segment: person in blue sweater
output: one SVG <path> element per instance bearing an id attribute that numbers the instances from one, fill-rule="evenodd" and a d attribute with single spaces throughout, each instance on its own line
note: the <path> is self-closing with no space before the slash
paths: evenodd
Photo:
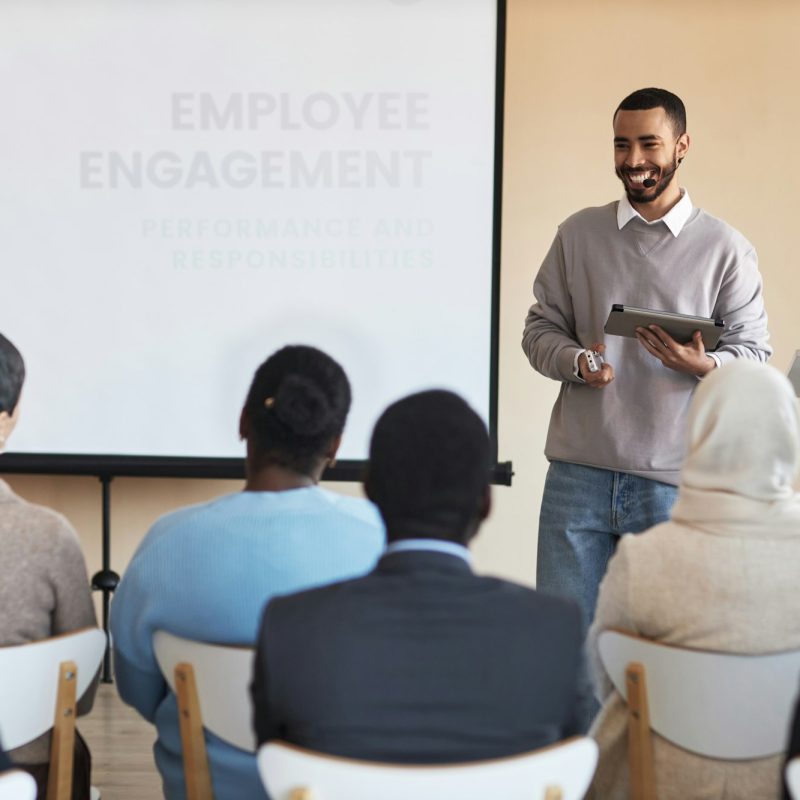
<path id="1" fill-rule="evenodd" d="M 336 457 L 351 399 L 349 383 L 341 366 L 323 352 L 308 346 L 287 346 L 275 353 L 257 369 L 241 414 L 239 431 L 246 442 L 246 483 L 244 491 L 176 511 L 157 520 L 138 548 L 116 592 L 111 619 L 117 685 L 120 697 L 156 726 L 155 760 L 162 777 L 165 799 L 182 800 L 186 798 L 176 700 L 159 671 L 152 645 L 153 634 L 160 629 L 191 639 L 223 644 L 254 645 L 262 608 L 271 597 L 364 574 L 373 567 L 384 545 L 384 528 L 376 509 L 365 500 L 340 496 L 317 486 L 325 468 Z M 258 777 L 254 754 L 240 750 L 206 733 L 207 747 L 215 800 L 263 800 L 267 797 Z"/>

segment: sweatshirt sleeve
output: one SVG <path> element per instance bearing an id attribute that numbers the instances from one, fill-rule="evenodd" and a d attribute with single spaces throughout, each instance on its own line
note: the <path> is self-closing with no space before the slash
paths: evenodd
<path id="1" fill-rule="evenodd" d="M 536 302 L 531 306 L 526 319 L 522 343 L 522 347 L 534 369 L 547 377 L 560 381 L 581 382 L 572 369 L 576 354 L 583 349 L 576 340 L 574 311 L 566 277 L 566 268 L 560 232 L 558 232 L 533 284 L 533 292 Z"/>
<path id="2" fill-rule="evenodd" d="M 58 635 L 89 627 L 96 627 L 97 623 L 85 561 L 77 535 L 71 525 L 59 515 L 57 519 L 61 529 L 57 538 L 57 544 L 53 551 L 53 564 L 50 577 L 54 594 L 54 605 L 52 619 L 52 635 Z M 99 670 L 78 703 L 78 714 L 82 715 L 88 713 L 92 708 L 99 678 Z"/>
<path id="3" fill-rule="evenodd" d="M 721 317 L 725 322 L 725 331 L 714 353 L 723 365 L 737 358 L 746 358 L 766 362 L 773 352 L 768 342 L 767 317 L 764 307 L 762 292 L 762 281 L 758 268 L 756 251 L 750 245 L 728 271 L 723 281 L 714 312 L 715 317 Z"/>
<path id="4" fill-rule="evenodd" d="M 167 693 L 167 685 L 156 662 L 152 641 L 155 630 L 155 604 L 159 595 L 156 585 L 149 579 L 154 572 L 149 568 L 153 555 L 152 551 L 144 549 L 134 556 L 114 596 L 111 618 L 114 658 L 114 667 L 118 693 L 125 702 L 133 707 L 149 722 L 154 722 L 155 712 Z"/>
<path id="5" fill-rule="evenodd" d="M 57 635 L 88 627 L 96 627 L 97 624 L 85 561 L 77 535 L 66 520 L 62 520 L 62 530 L 58 538 L 58 544 L 53 553 L 53 568 L 50 574 L 56 600 L 53 612 L 52 633 Z"/>

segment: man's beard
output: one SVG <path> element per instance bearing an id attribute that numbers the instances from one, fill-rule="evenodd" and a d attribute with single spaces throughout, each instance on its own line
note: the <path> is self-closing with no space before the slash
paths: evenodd
<path id="1" fill-rule="evenodd" d="M 631 203 L 635 203 L 642 204 L 652 202 L 658 198 L 666 189 L 672 177 L 677 170 L 679 163 L 676 152 L 673 152 L 673 162 L 669 169 L 664 172 L 660 171 L 660 175 L 654 187 L 631 188 L 624 177 L 624 171 L 619 168 L 615 168 L 615 173 L 622 182 L 628 198 Z M 652 193 L 646 194 L 651 189 L 655 189 Z"/>

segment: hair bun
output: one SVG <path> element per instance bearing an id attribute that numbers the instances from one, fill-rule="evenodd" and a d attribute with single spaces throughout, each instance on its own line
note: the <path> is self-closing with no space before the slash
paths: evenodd
<path id="1" fill-rule="evenodd" d="M 316 436 L 326 429 L 330 421 L 331 408 L 327 397 L 314 382 L 300 375 L 288 375 L 281 382 L 275 395 L 271 410 L 282 424 L 298 436 Z"/>

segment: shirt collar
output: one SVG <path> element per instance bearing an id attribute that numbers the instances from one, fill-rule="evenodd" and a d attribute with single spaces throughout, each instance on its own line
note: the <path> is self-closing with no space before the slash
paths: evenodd
<path id="1" fill-rule="evenodd" d="M 659 222 L 664 222 L 675 238 L 679 235 L 692 213 L 693 206 L 688 193 L 685 189 L 681 189 L 681 199 L 662 217 L 651 222 L 646 221 L 633 207 L 625 194 L 619 202 L 617 209 L 617 222 L 619 231 L 632 219 L 636 217 L 641 218 L 647 225 L 654 225 Z"/>
<path id="2" fill-rule="evenodd" d="M 411 551 L 422 551 L 437 552 L 456 556 L 464 560 L 468 565 L 472 566 L 472 556 L 469 550 L 465 546 L 452 542 L 433 539 L 404 539 L 397 540 L 387 545 L 384 555 L 387 555 L 398 552 Z"/>

